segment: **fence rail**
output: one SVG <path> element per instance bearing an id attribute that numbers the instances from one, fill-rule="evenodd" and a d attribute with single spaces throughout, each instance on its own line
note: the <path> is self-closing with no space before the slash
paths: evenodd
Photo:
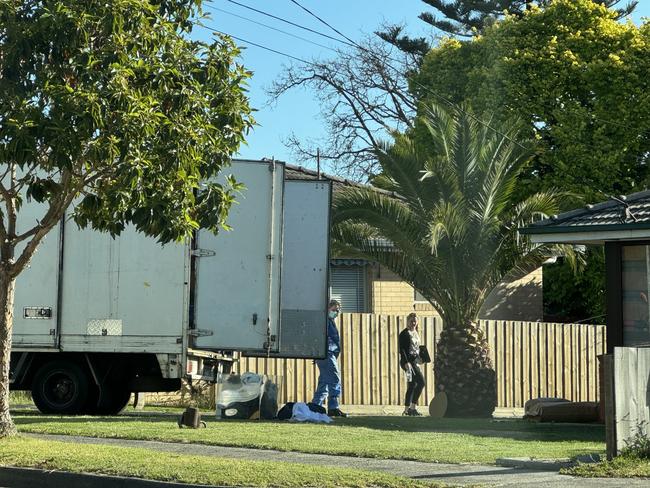
<path id="1" fill-rule="evenodd" d="M 562 397 L 576 401 L 596 401 L 599 397 L 598 371 L 596 356 L 605 353 L 605 327 L 601 325 L 498 321 L 480 321 L 480 325 L 486 334 L 490 347 L 490 354 L 497 374 L 498 406 L 508 408 L 522 407 L 527 399 L 539 397 Z M 343 349 L 339 360 L 343 384 L 342 403 L 350 405 L 401 405 L 407 384 L 398 364 L 398 335 L 405 326 L 405 317 L 368 314 L 342 314 L 338 324 Z M 317 384 L 318 369 L 311 360 L 251 358 L 242 357 L 237 367 L 240 372 L 248 371 L 282 376 L 281 401 L 309 401 Z M 421 342 L 426 344 L 434 359 L 435 345 L 442 329 L 441 319 L 434 317 L 422 317 L 420 328 Z M 432 365 L 425 365 L 424 372 L 427 385 L 421 399 L 421 404 L 428 404 L 435 391 Z"/>

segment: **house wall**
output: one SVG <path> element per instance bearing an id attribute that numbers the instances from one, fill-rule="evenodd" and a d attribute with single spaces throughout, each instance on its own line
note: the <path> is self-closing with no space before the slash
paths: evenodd
<path id="1" fill-rule="evenodd" d="M 512 281 L 505 281 L 499 284 L 488 296 L 479 314 L 480 319 L 523 321 L 543 321 L 543 307 L 542 266 L 535 270 L 522 278 Z"/>
<path id="2" fill-rule="evenodd" d="M 502 320 L 541 321 L 543 317 L 542 267 L 518 280 L 502 283 L 491 292 L 479 314 L 481 319 Z M 391 314 L 404 315 L 416 310 L 422 315 L 436 316 L 438 314 L 428 302 L 416 302 L 413 288 L 396 274 L 384 267 L 377 264 L 368 265 L 368 291 L 370 303 L 370 312 L 377 314 Z"/>
<path id="3" fill-rule="evenodd" d="M 400 315 L 407 314 L 415 310 L 425 315 L 438 315 L 430 304 L 426 302 L 414 302 L 414 289 L 407 283 L 402 280 L 399 276 L 388 269 L 375 263 L 374 265 L 368 266 L 370 274 L 368 281 L 368 286 L 371 297 L 371 312 L 377 314 L 393 314 Z"/>

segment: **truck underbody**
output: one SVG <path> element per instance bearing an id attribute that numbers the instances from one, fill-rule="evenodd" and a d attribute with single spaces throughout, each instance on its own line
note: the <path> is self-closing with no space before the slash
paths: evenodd
<path id="1" fill-rule="evenodd" d="M 179 391 L 183 377 L 190 382 L 195 379 L 217 381 L 218 375 L 230 373 L 233 355 L 196 352 L 188 357 L 188 373 L 181 376 L 180 372 L 186 370 L 175 355 L 143 353 L 95 353 L 46 351 L 48 352 L 11 352 L 10 386 L 12 390 L 31 391 L 34 403 L 41 412 L 49 414 L 79 414 L 112 415 L 119 413 L 128 403 L 133 392 L 160 392 Z"/>

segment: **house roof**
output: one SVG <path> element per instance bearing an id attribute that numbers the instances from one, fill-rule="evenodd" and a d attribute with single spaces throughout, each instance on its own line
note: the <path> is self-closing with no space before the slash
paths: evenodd
<path id="1" fill-rule="evenodd" d="M 347 187 L 353 187 L 370 189 L 379 193 L 382 193 L 398 199 L 403 198 L 398 193 L 375 187 L 369 184 L 364 184 L 347 179 L 335 176 L 298 166 L 285 163 L 285 178 L 288 180 L 313 180 L 322 179 L 332 181 L 334 192 L 339 191 Z"/>
<path id="2" fill-rule="evenodd" d="M 360 187 L 366 187 L 368 186 L 350 180 L 320 172 L 299 166 L 285 163 L 285 178 L 288 180 L 315 180 L 322 179 L 331 181 L 333 186 L 333 192 L 347 187 L 353 186 Z"/>
<path id="3" fill-rule="evenodd" d="M 520 230 L 520 233 L 531 236 L 533 242 L 565 242 L 602 243 L 606 241 L 650 239 L 650 189 L 626 196 L 612 197 L 607 201 L 557 215 L 530 225 Z"/>
<path id="4" fill-rule="evenodd" d="M 347 187 L 353 187 L 371 189 L 376 192 L 385 194 L 399 199 L 403 198 L 398 193 L 381 189 L 368 184 L 364 184 L 347 179 L 306 168 L 302 166 L 290 164 L 279 160 L 275 161 L 283 164 L 285 168 L 285 180 L 327 180 L 332 182 L 332 187 L 334 192 L 339 191 Z M 261 160 L 239 159 L 234 159 L 241 161 L 268 162 L 272 160 L 263 157 Z"/>

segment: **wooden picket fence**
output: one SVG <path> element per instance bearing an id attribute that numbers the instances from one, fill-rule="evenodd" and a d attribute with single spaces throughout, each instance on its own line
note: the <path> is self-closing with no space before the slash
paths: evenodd
<path id="1" fill-rule="evenodd" d="M 480 321 L 490 343 L 490 352 L 497 375 L 498 407 L 519 408 L 529 399 L 540 397 L 561 397 L 576 401 L 597 401 L 599 393 L 597 355 L 606 353 L 605 327 L 601 325 L 500 321 Z M 337 324 L 341 335 L 342 351 L 339 361 L 343 383 L 342 403 L 348 405 L 401 405 L 405 394 L 406 382 L 398 363 L 398 335 L 405 326 L 405 317 L 367 314 L 342 314 Z M 318 370 L 311 360 L 253 358 L 241 357 L 236 370 L 282 376 L 281 401 L 310 401 L 317 383 Z M 435 345 L 442 329 L 441 319 L 434 317 L 422 317 L 420 325 L 421 340 L 428 348 L 433 358 L 435 354 Z M 425 365 L 424 372 L 427 385 L 421 399 L 421 404 L 428 404 L 435 391 L 432 365 Z"/>

